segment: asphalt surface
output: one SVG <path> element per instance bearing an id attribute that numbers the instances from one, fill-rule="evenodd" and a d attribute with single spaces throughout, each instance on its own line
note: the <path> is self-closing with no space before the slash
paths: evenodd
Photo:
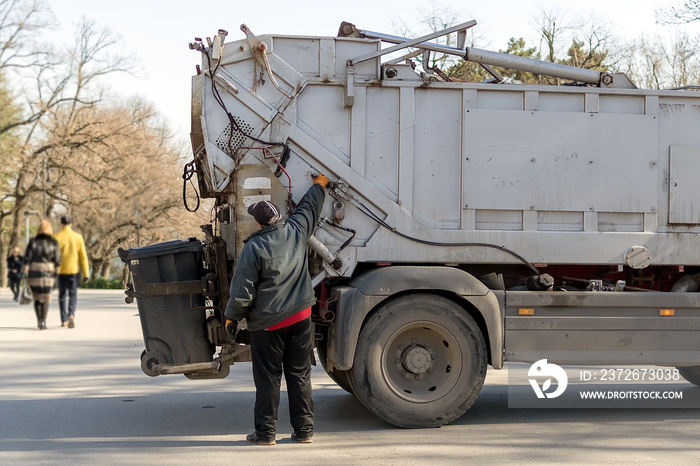
<path id="1" fill-rule="evenodd" d="M 148 377 L 141 372 L 139 358 L 144 347 L 136 305 L 124 303 L 122 291 L 80 290 L 75 329 L 60 328 L 56 296 L 49 311 L 48 330 L 38 331 L 32 307 L 14 304 L 6 287 L 0 292 L 0 464 L 21 465 L 52 464 L 130 465 L 155 464 L 179 465 L 250 464 L 320 465 L 333 464 L 525 464 L 700 464 L 700 409 L 509 409 L 507 371 L 488 370 L 487 383 L 473 407 L 458 421 L 438 429 L 404 430 L 395 428 L 369 414 L 354 398 L 335 385 L 318 366 L 313 371 L 316 429 L 313 445 L 291 442 L 286 396 L 283 392 L 276 446 L 266 447 L 245 443 L 245 435 L 252 431 L 254 393 L 249 363 L 236 364 L 227 379 L 192 381 L 180 375 Z"/>

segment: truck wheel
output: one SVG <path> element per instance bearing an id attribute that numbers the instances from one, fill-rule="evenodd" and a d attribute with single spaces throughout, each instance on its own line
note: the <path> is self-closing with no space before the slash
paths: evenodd
<path id="1" fill-rule="evenodd" d="M 341 388 L 352 395 L 356 395 L 352 387 L 352 383 L 350 379 L 350 371 L 346 370 L 345 371 L 336 369 L 330 372 L 327 371 L 327 373 L 332 380 Z"/>
<path id="2" fill-rule="evenodd" d="M 457 304 L 441 296 L 424 294 L 403 296 L 383 305 L 371 317 L 360 332 L 351 377 L 355 395 L 367 408 L 386 421 L 398 427 L 409 428 L 438 427 L 456 420 L 473 404 L 482 388 L 487 368 L 486 346 L 482 333 L 473 318 Z"/>
<path id="3" fill-rule="evenodd" d="M 677 368 L 681 376 L 687 381 L 697 386 L 700 386 L 700 366 L 692 366 L 688 367 L 679 367 Z"/>
<path id="4" fill-rule="evenodd" d="M 681 277 L 673 286 L 671 290 L 673 292 L 696 292 L 700 283 L 698 279 L 699 274 L 693 275 L 688 274 Z M 690 366 L 688 367 L 677 367 L 680 374 L 685 380 L 697 386 L 700 386 L 700 366 Z"/>
<path id="5" fill-rule="evenodd" d="M 347 392 L 354 395 L 349 377 L 349 371 L 343 371 L 335 369 L 329 371 L 326 360 L 327 352 L 325 344 L 318 344 L 317 349 L 318 355 L 320 363 L 324 370 L 333 381 L 341 388 Z"/>

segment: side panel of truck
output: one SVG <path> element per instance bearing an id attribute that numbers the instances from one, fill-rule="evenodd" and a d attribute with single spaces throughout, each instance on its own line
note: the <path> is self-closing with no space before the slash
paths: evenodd
<path id="1" fill-rule="evenodd" d="M 509 290 L 506 294 L 505 331 L 505 361 L 533 362 L 542 359 L 561 364 L 639 364 L 680 366 L 700 364 L 700 297 L 697 293 L 583 292 L 538 293 Z"/>

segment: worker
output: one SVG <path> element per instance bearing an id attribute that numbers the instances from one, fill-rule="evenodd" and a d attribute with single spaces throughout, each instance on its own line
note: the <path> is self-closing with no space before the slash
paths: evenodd
<path id="1" fill-rule="evenodd" d="M 254 410 L 255 431 L 246 437 L 247 441 L 261 445 L 275 445 L 281 378 L 284 373 L 288 394 L 290 419 L 293 429 L 292 440 L 304 443 L 312 443 L 314 424 L 311 379 L 311 362 L 313 343 L 311 307 L 316 302 L 307 263 L 307 243 L 319 218 L 329 178 L 319 173 L 295 210 L 286 221 L 282 221 L 279 209 L 271 201 L 261 201 L 250 206 L 248 210 L 260 228 L 248 238 L 238 260 L 230 287 L 230 297 L 225 312 L 227 332 L 234 338 L 238 322 L 245 317 L 250 335 L 253 375 L 256 391 Z"/>
<path id="2" fill-rule="evenodd" d="M 58 274 L 59 303 L 61 320 L 61 327 L 75 328 L 75 315 L 77 304 L 77 290 L 81 275 L 85 281 L 89 275 L 89 267 L 83 236 L 71 229 L 72 219 L 70 215 L 64 215 L 59 219 L 63 229 L 55 235 L 60 247 L 62 258 Z"/>

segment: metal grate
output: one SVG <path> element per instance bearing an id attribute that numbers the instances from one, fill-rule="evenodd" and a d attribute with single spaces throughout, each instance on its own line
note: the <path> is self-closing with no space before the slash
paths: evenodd
<path id="1" fill-rule="evenodd" d="M 233 157 L 238 148 L 247 145 L 249 139 L 245 134 L 251 134 L 253 127 L 238 117 L 233 117 L 238 127 L 233 128 L 230 122 L 223 132 L 217 137 L 216 142 L 217 147 L 229 155 Z"/>

